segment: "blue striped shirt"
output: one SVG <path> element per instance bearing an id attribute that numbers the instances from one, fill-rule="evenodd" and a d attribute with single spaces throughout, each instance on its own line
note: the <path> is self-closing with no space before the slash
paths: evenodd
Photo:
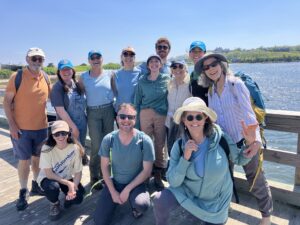
<path id="1" fill-rule="evenodd" d="M 241 121 L 244 120 L 247 125 L 256 123 L 256 117 L 253 110 L 251 106 L 250 95 L 249 91 L 245 85 L 240 79 L 233 77 L 226 77 L 223 91 L 219 97 L 213 85 L 212 90 L 208 95 L 208 99 L 209 107 L 215 111 L 218 117 L 216 122 L 231 137 L 235 143 L 239 142 L 243 137 L 242 132 L 242 128 Z M 256 140 L 261 143 L 261 139 L 258 126 L 256 130 Z"/>

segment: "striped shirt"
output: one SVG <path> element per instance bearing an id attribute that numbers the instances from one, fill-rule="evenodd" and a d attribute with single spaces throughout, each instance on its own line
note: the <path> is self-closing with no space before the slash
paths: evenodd
<path id="1" fill-rule="evenodd" d="M 208 95 L 209 107 L 215 111 L 218 117 L 216 122 L 226 133 L 230 135 L 234 142 L 237 143 L 243 138 L 241 121 L 243 120 L 247 125 L 256 123 L 256 117 L 252 108 L 250 98 L 250 94 L 247 88 L 244 83 L 240 79 L 232 77 L 230 78 L 226 77 L 223 91 L 219 97 L 213 85 L 212 90 Z M 261 143 L 261 139 L 259 131 L 259 127 L 257 127 L 256 132 L 256 140 Z"/>

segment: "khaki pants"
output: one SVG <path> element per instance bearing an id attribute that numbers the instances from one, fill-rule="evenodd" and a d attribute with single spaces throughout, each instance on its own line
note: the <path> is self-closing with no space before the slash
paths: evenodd
<path id="1" fill-rule="evenodd" d="M 167 156 L 166 151 L 164 148 L 165 144 L 166 132 L 165 124 L 166 116 L 161 115 L 157 113 L 152 109 L 143 109 L 140 113 L 140 125 L 141 131 L 145 132 L 148 135 L 153 139 L 154 143 L 155 153 L 155 157 L 156 159 L 154 165 L 157 167 L 162 168 L 166 168 L 167 166 Z"/>

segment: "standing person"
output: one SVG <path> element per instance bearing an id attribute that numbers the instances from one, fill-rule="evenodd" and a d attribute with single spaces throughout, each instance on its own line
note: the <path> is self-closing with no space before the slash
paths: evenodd
<path id="1" fill-rule="evenodd" d="M 167 97 L 167 86 L 170 80 L 170 76 L 166 74 L 161 73 L 160 70 L 162 66 L 162 61 L 158 55 L 151 55 L 147 60 L 147 65 L 150 73 L 143 75 L 138 82 L 137 88 L 135 96 L 135 104 L 137 108 L 138 116 L 137 123 L 137 127 L 138 127 L 147 134 L 154 139 L 155 155 L 156 159 L 154 165 L 154 179 L 156 187 L 160 189 L 164 187 L 162 180 L 162 175 L 164 170 L 167 166 L 167 156 L 166 152 L 164 148 L 166 135 L 165 122 L 168 108 Z"/>
<path id="2" fill-rule="evenodd" d="M 169 54 L 171 49 L 171 45 L 170 41 L 166 38 L 165 37 L 161 37 L 156 41 L 155 46 L 156 54 L 160 57 L 162 62 L 162 66 L 160 70 L 161 73 L 168 74 L 170 75 L 171 72 L 169 68 L 170 66 L 170 62 L 168 62 L 167 58 Z M 141 71 L 141 74 L 146 74 L 150 72 L 146 62 L 145 62 L 138 66 Z"/>
<path id="3" fill-rule="evenodd" d="M 131 47 L 127 47 L 122 50 L 121 56 L 121 60 L 122 68 L 115 73 L 112 77 L 112 87 L 114 94 L 116 98 L 115 107 L 115 109 L 116 113 L 119 107 L 122 103 L 132 103 L 133 105 L 134 99 L 135 89 L 137 84 L 140 73 L 140 70 L 135 67 L 135 50 Z"/>
<path id="4" fill-rule="evenodd" d="M 180 133 L 179 131 L 179 127 L 175 122 L 174 124 L 173 116 L 176 110 L 181 107 L 184 100 L 191 96 L 190 77 L 187 70 L 187 66 L 185 62 L 180 60 L 176 60 L 171 62 L 171 71 L 172 77 L 168 86 L 168 111 L 165 124 L 167 128 L 167 144 L 169 156 L 171 150 L 174 143 L 179 137 Z"/>
<path id="5" fill-rule="evenodd" d="M 77 144 L 71 135 L 70 129 L 66 121 L 58 120 L 51 125 L 51 131 L 45 144 L 42 148 L 40 160 L 40 166 L 41 170 L 37 180 L 45 192 L 46 197 L 50 202 L 50 209 L 49 216 L 51 220 L 57 220 L 60 216 L 60 203 L 59 199 L 60 189 L 65 195 L 64 208 L 70 208 L 74 204 L 80 204 L 83 200 L 83 196 L 85 192 L 84 188 L 80 182 L 82 175 L 82 157 L 84 153 L 84 150 L 82 146 Z"/>
<path id="6" fill-rule="evenodd" d="M 50 85 L 48 76 L 42 71 L 42 66 L 45 59 L 45 54 L 42 49 L 34 47 L 29 49 L 26 56 L 27 67 L 12 75 L 7 85 L 4 100 L 4 108 L 6 116 L 8 120 L 14 154 L 18 160 L 18 173 L 20 185 L 19 198 L 16 204 L 17 210 L 24 210 L 28 205 L 28 191 L 27 186 L 30 169 L 30 164 L 33 174 L 31 194 L 43 194 L 36 181 L 39 171 L 39 159 L 42 143 L 47 137 L 47 126 L 46 103 L 49 95 Z"/>
<path id="7" fill-rule="evenodd" d="M 66 121 L 71 129 L 74 137 L 79 140 L 82 146 L 85 146 L 85 142 L 87 130 L 86 104 L 86 98 L 84 92 L 82 88 L 79 84 L 76 79 L 76 73 L 73 66 L 72 61 L 64 59 L 60 61 L 59 60 L 57 73 L 58 81 L 54 85 L 52 89 L 50 97 L 52 105 L 55 109 L 57 114 L 57 119 Z"/>
<path id="8" fill-rule="evenodd" d="M 208 104 L 208 88 L 203 86 L 199 84 L 199 74 L 198 74 L 193 71 L 190 73 L 191 79 L 190 84 L 191 82 L 192 95 L 195 97 L 199 97 L 202 99 Z M 195 41 L 191 43 L 189 50 L 189 57 L 192 61 L 194 65 L 203 57 L 206 52 L 206 46 L 204 42 L 200 41 Z"/>
<path id="9" fill-rule="evenodd" d="M 101 52 L 92 50 L 88 54 L 88 58 L 91 69 L 80 76 L 79 82 L 84 89 L 87 99 L 87 115 L 88 123 L 89 135 L 91 139 L 91 151 L 89 167 L 90 169 L 90 181 L 92 186 L 99 181 L 102 177 L 100 169 L 100 158 L 98 155 L 99 148 L 101 143 L 104 136 L 112 131 L 113 131 L 114 121 L 113 94 L 111 87 L 111 73 L 104 71 L 102 66 L 103 62 L 103 58 Z M 99 189 L 102 188 L 100 183 L 94 188 Z"/>
<path id="10" fill-rule="evenodd" d="M 216 123 L 220 125 L 223 130 L 230 135 L 234 142 L 239 146 L 244 141 L 241 133 L 242 129 L 240 122 L 242 119 L 247 124 L 249 124 L 257 122 L 255 115 L 251 106 L 250 95 L 248 90 L 243 81 L 235 77 L 229 69 L 228 60 L 221 54 L 211 53 L 203 56 L 195 65 L 195 72 L 201 75 L 201 82 L 204 87 L 209 87 L 208 98 L 209 106 L 217 113 L 218 117 Z M 263 170 L 259 170 L 256 178 L 256 173 L 259 167 L 259 150 L 261 146 L 261 139 L 259 129 L 257 126 L 256 133 L 257 140 L 250 146 L 248 154 L 253 157 L 249 164 L 243 167 L 249 184 L 251 187 L 251 192 L 257 200 L 259 209 L 262 215 L 261 225 L 267 225 L 271 224 L 271 214 L 273 210 L 273 206 L 271 192 Z"/>
<path id="11" fill-rule="evenodd" d="M 219 224 L 225 224 L 227 220 L 229 208 L 233 190 L 233 185 L 229 169 L 229 162 L 225 152 L 220 143 L 222 138 L 226 141 L 229 149 L 229 155 L 232 161 L 240 165 L 246 164 L 250 159 L 246 158 L 244 154 L 248 145 L 254 142 L 256 137 L 255 129 L 258 125 L 256 124 L 247 126 L 242 122 L 246 146 L 243 146 L 242 150 L 238 148 L 228 135 L 222 132 L 219 126 L 214 124 L 217 118 L 217 116 L 214 111 L 207 107 L 204 101 L 197 97 L 190 97 L 184 101 L 182 107 L 178 108 L 174 115 L 174 122 L 180 125 L 182 133 L 182 138 L 175 142 L 171 152 L 170 163 L 167 173 L 167 178 L 170 186 L 162 191 L 157 193 L 154 198 L 154 212 L 156 221 L 156 225 L 167 225 L 169 216 L 171 211 L 178 207 L 182 207 L 194 217 L 201 221 L 206 225 Z"/>
<path id="12" fill-rule="evenodd" d="M 117 205 L 122 205 L 129 200 L 132 210 L 133 216 L 136 218 L 142 216 L 143 212 L 147 210 L 150 205 L 150 196 L 146 189 L 145 182 L 151 174 L 154 157 L 153 143 L 149 136 L 142 132 L 134 128 L 136 117 L 136 111 L 133 105 L 125 103 L 121 104 L 117 113 L 117 121 L 119 128 L 119 130 L 114 131 L 104 137 L 99 153 L 101 157 L 101 168 L 104 180 L 106 185 L 100 195 L 95 212 L 94 217 L 95 223 L 98 225 L 110 225 L 114 211 Z"/>

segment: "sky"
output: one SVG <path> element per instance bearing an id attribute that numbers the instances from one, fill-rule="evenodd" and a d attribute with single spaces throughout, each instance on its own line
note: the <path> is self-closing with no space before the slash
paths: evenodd
<path id="1" fill-rule="evenodd" d="M 300 45 L 300 0 L 205 0 L 91 0 L 0 0 L 1 11 L 0 16 L 0 63 L 25 64 L 26 51 L 31 47 L 40 47 L 46 52 L 45 66 L 49 63 L 57 64 L 60 59 L 69 59 L 76 65 L 87 62 L 87 54 L 91 49 L 100 50 L 106 63 L 112 62 L 119 63 L 122 49 L 128 46 L 133 46 L 136 51 L 136 61 L 145 61 L 147 57 L 155 52 L 155 41 L 161 37 L 167 37 L 171 42 L 171 48 L 170 57 L 186 54 L 192 41 L 200 40 L 205 42 L 209 51 L 218 47 L 234 49 L 238 48 L 249 49 L 263 46 L 270 47 L 284 45 Z"/>

